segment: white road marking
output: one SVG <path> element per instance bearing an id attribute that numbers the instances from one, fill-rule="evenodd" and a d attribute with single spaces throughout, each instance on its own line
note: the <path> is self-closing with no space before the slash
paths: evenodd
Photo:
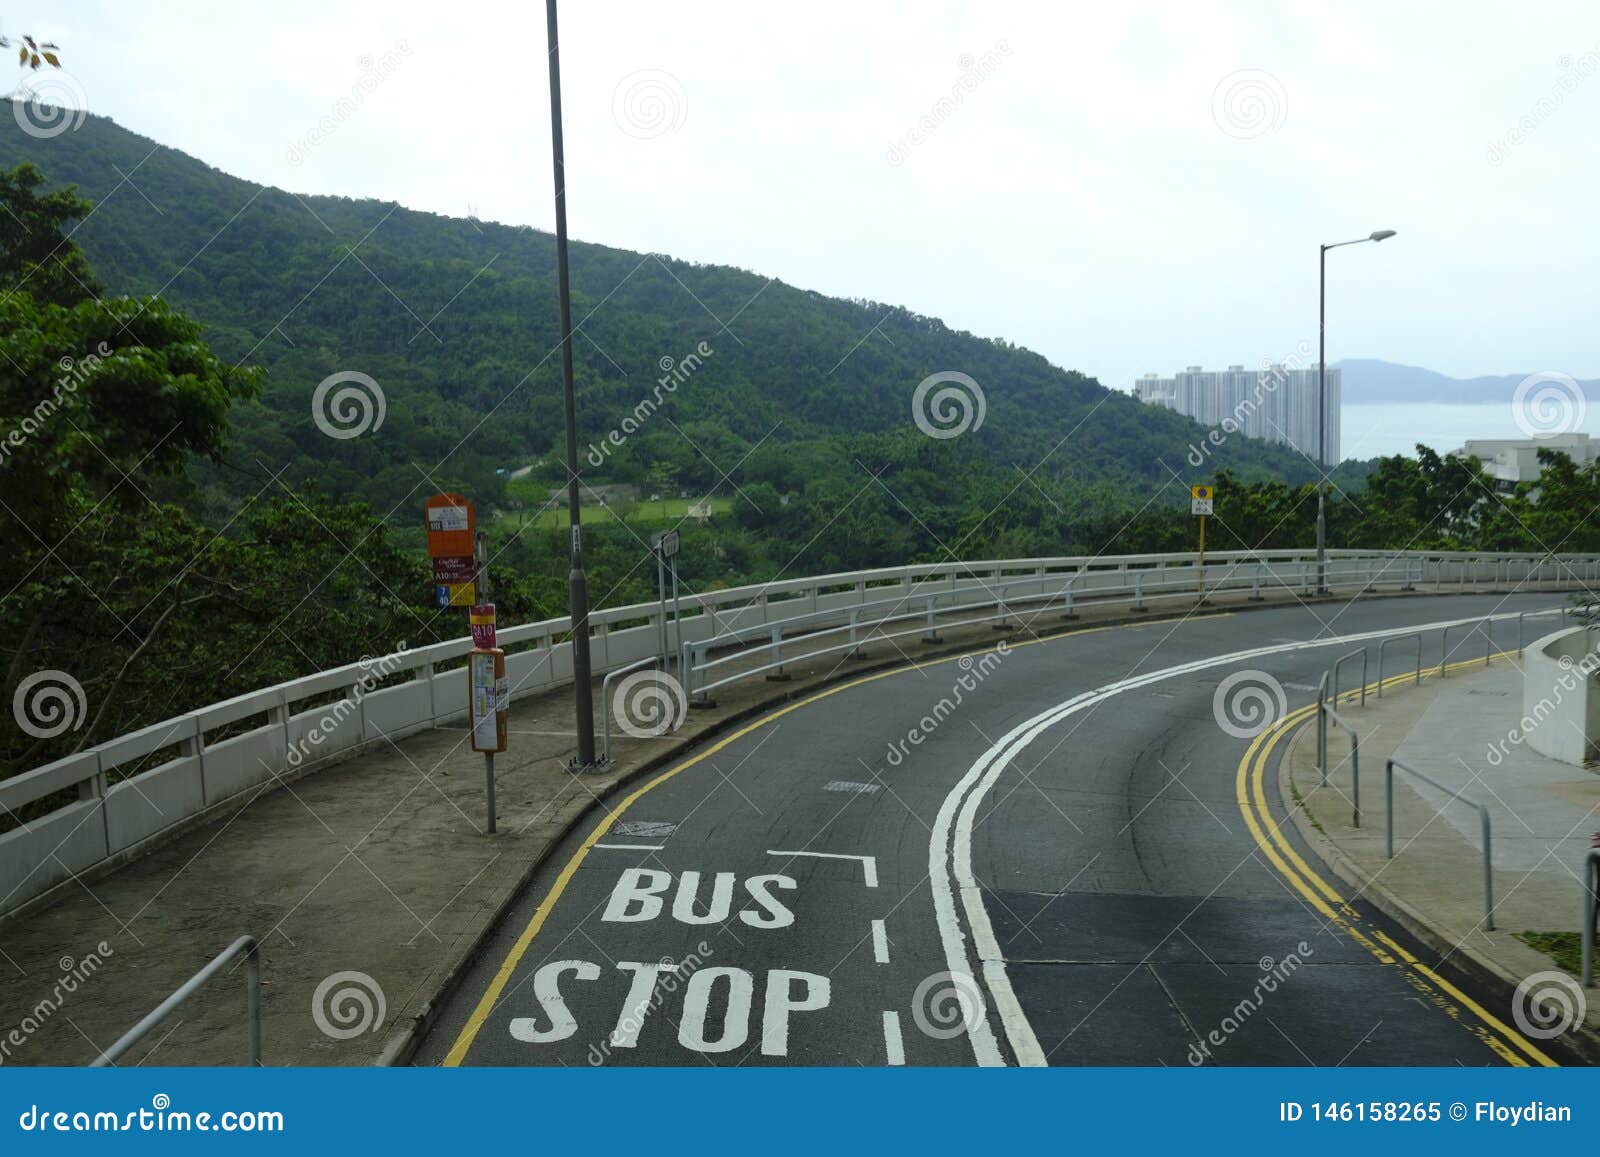
<path id="1" fill-rule="evenodd" d="M 903 1066 L 905 1062 L 904 1047 L 898 1013 L 894 1011 L 884 1011 L 882 1015 L 887 1059 L 887 1064 L 891 1066 Z"/>
<path id="2" fill-rule="evenodd" d="M 642 845 L 597 843 L 591 846 L 596 849 L 619 850 L 655 851 L 663 850 L 664 845 Z"/>
<path id="3" fill-rule="evenodd" d="M 947 795 L 936 818 L 930 839 L 929 868 L 936 920 L 949 970 L 959 976 L 974 976 L 963 929 L 954 905 L 959 894 L 983 977 L 993 997 L 1000 1024 L 1018 1064 L 1037 1067 L 1048 1063 L 1013 991 L 971 865 L 971 838 L 976 812 L 982 800 L 1012 760 L 1044 731 L 1065 719 L 1125 691 L 1216 667 L 1267 656 L 1373 640 L 1456 625 L 1516 619 L 1515 613 L 1450 620 L 1255 648 L 1189 662 L 1127 678 L 1075 696 L 1015 726 L 974 763 Z M 981 995 L 968 1035 L 978 1065 L 1005 1065 Z"/>
<path id="4" fill-rule="evenodd" d="M 824 859 L 853 860 L 861 862 L 863 866 L 865 885 L 870 888 L 878 888 L 878 879 L 875 856 L 809 851 L 768 850 L 766 854 L 774 856 L 823 858 Z"/>
<path id="5" fill-rule="evenodd" d="M 871 923 L 871 929 L 875 962 L 882 964 L 889 963 L 889 948 L 885 922 L 880 919 L 873 919 Z"/>

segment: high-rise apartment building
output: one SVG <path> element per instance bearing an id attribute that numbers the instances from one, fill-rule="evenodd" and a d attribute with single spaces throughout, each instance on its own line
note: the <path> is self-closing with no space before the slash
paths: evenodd
<path id="1" fill-rule="evenodd" d="M 1249 371 L 1241 364 L 1219 371 L 1207 371 L 1194 365 L 1168 379 L 1149 373 L 1135 383 L 1135 394 L 1141 401 L 1166 407 L 1226 433 L 1238 433 L 1292 446 L 1315 461 L 1318 453 L 1318 373 L 1316 367 L 1292 369 L 1280 364 Z M 1327 429 L 1326 458 L 1331 467 L 1340 461 L 1339 429 L 1341 370 L 1331 367 L 1326 374 Z"/>

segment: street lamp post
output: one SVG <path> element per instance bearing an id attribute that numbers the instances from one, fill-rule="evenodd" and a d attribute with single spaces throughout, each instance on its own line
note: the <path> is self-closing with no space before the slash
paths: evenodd
<path id="1" fill-rule="evenodd" d="M 1365 237 L 1343 242 L 1321 245 L 1319 253 L 1319 331 L 1318 396 L 1319 410 L 1318 433 L 1318 463 L 1319 471 L 1317 501 L 1316 540 L 1317 582 L 1316 591 L 1318 595 L 1327 595 L 1325 550 L 1326 528 L 1325 498 L 1327 470 L 1326 453 L 1326 420 L 1327 414 L 1326 391 L 1325 326 L 1326 274 L 1326 254 L 1329 249 L 1366 242 L 1379 242 L 1395 235 L 1395 230 L 1378 230 Z"/>
<path id="2" fill-rule="evenodd" d="M 595 750 L 591 675 L 588 592 L 582 556 L 580 502 L 573 363 L 567 227 L 556 0 L 547 0 L 548 63 L 551 106 L 553 167 L 555 192 L 556 240 L 560 313 L 571 556 L 569 579 L 569 605 L 578 751 L 572 770 L 581 771 L 595 766 Z"/>

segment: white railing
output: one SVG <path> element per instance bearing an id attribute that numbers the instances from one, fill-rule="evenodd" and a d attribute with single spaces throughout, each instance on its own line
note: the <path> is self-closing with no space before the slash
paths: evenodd
<path id="1" fill-rule="evenodd" d="M 464 661 L 473 644 L 465 637 L 319 673 L 216 703 L 113 739 L 0 782 L 0 814 L 12 814 L 60 793 L 75 791 L 77 798 L 0 835 L 0 915 L 105 860 L 129 857 L 166 830 L 303 765 L 465 718 L 468 705 Z M 734 681 L 782 671 L 784 662 L 855 649 L 865 633 L 919 620 L 902 635 L 983 620 L 1002 622 L 1019 607 L 1058 607 L 1067 616 L 1078 606 L 1125 602 L 1136 608 L 1194 598 L 1198 588 L 1195 553 L 1182 553 L 923 564 L 790 579 L 683 597 L 681 635 L 690 689 L 698 699 Z M 1328 584 L 1345 593 L 1374 586 L 1592 581 L 1600 577 L 1600 555 L 1329 551 Z M 500 631 L 512 699 L 542 692 L 571 681 L 570 619 L 561 616 Z M 1312 590 L 1317 575 L 1313 550 L 1212 552 L 1206 558 L 1204 591 Z M 596 674 L 639 663 L 660 651 L 659 606 L 652 601 L 591 614 L 591 650 Z M 151 765 L 113 784 L 114 772 Z M 751 654 L 764 648 L 769 662 L 750 665 Z"/>

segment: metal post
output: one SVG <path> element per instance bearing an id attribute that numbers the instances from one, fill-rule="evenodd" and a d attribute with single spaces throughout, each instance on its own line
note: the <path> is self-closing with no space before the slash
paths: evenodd
<path id="1" fill-rule="evenodd" d="M 1494 930 L 1492 868 L 1490 857 L 1491 841 L 1491 821 L 1486 807 L 1478 805 L 1479 809 L 1484 850 L 1483 873 L 1485 912 L 1486 913 L 1485 926 L 1487 930 Z"/>
<path id="2" fill-rule="evenodd" d="M 486 603 L 493 597 L 487 558 L 486 533 L 479 532 L 475 543 L 477 559 L 475 574 L 475 594 L 478 603 Z M 494 752 L 485 752 L 486 798 L 486 834 L 494 834 L 496 830 Z M 495 706 L 497 711 L 509 706 L 496 702 Z"/>
<path id="3" fill-rule="evenodd" d="M 1584 872 L 1584 892 L 1581 919 L 1582 967 L 1582 984 L 1586 987 L 1592 986 L 1594 973 L 1593 964 L 1596 935 L 1597 912 L 1600 912 L 1600 849 L 1591 848 L 1586 857 Z"/>
<path id="4" fill-rule="evenodd" d="M 594 720 L 592 699 L 588 593 L 581 544 L 580 483 L 577 442 L 570 291 L 557 15 L 557 0 L 546 0 L 549 80 L 551 102 L 552 152 L 555 199 L 557 266 L 560 309 L 569 518 L 571 542 L 571 567 L 569 575 L 569 608 L 578 750 L 573 769 L 587 769 L 595 764 Z"/>
<path id="5" fill-rule="evenodd" d="M 658 547 L 655 551 L 657 560 L 658 580 L 658 629 L 659 649 L 664 669 L 668 658 L 668 643 L 666 603 L 667 597 L 666 564 L 662 550 Z"/>
<path id="6" fill-rule="evenodd" d="M 681 618 L 681 607 L 679 597 L 679 589 L 677 555 L 673 555 L 670 561 L 670 571 L 672 590 L 674 632 L 676 641 L 676 651 L 681 654 L 683 644 Z"/>
<path id="7" fill-rule="evenodd" d="M 1327 246 L 1322 244 L 1319 248 L 1319 351 L 1318 374 L 1318 494 L 1316 528 L 1317 595 L 1327 594 L 1325 578 L 1325 540 L 1326 526 L 1325 503 L 1326 481 L 1326 427 L 1325 322 L 1325 275 Z"/>
<path id="8" fill-rule="evenodd" d="M 261 1061 L 261 969 L 258 944 L 252 943 L 246 955 L 246 963 L 248 1046 L 247 1064 L 252 1067 L 260 1067 Z"/>
<path id="9" fill-rule="evenodd" d="M 1393 778 L 1394 762 L 1391 757 L 1385 764 L 1386 814 L 1385 836 L 1386 840 L 1386 859 L 1393 859 L 1393 829 L 1394 825 L 1393 810 Z"/>

